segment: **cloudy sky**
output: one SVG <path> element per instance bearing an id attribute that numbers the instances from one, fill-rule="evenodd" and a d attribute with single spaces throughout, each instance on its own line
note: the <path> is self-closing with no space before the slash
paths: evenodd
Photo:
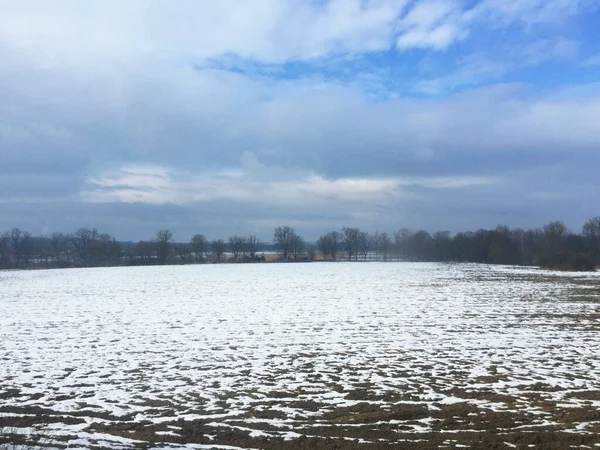
<path id="1" fill-rule="evenodd" d="M 308 239 L 340 226 L 357 226 L 370 231 L 390 231 L 402 227 L 457 231 L 505 224 L 530 228 L 558 218 L 578 232 L 585 219 L 600 214 L 600 0 L 142 0 L 62 1 L 0 0 L 0 231 L 17 226 L 36 234 L 74 230 L 81 226 L 95 227 L 120 239 L 150 239 L 159 228 L 170 228 L 181 241 L 200 231 L 211 238 L 253 232 L 269 240 L 274 226 L 288 224 Z"/>

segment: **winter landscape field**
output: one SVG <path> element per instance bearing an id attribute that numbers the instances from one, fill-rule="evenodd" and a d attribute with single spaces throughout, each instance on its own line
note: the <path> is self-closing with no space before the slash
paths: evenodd
<path id="1" fill-rule="evenodd" d="M 28 432 L 41 445 L 56 448 L 210 448 L 245 449 L 536 448 L 600 448 L 600 274 L 566 274 L 519 267 L 448 264 L 387 263 L 316 263 L 302 264 L 211 265 L 0 272 L 0 431 L 1 439 L 15 443 Z"/>

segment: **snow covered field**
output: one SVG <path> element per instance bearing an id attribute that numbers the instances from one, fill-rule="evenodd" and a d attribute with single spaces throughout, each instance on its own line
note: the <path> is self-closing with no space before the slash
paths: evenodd
<path id="1" fill-rule="evenodd" d="M 184 443 L 190 448 L 422 448 L 467 446 L 479 448 L 528 446 L 600 448 L 600 274 L 561 274 L 526 268 L 461 265 L 393 263 L 314 263 L 310 264 L 262 264 L 80 269 L 53 271 L 0 272 L 0 426 L 30 427 L 41 421 L 55 447 L 84 448 L 148 448 L 175 448 Z"/>

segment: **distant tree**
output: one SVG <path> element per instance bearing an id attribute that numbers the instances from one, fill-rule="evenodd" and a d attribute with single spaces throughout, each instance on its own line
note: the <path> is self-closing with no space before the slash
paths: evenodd
<path id="1" fill-rule="evenodd" d="M 387 233 L 383 232 L 378 236 L 379 240 L 378 245 L 379 250 L 383 257 L 383 261 L 388 261 L 388 255 L 391 253 L 393 245 L 392 241 Z"/>
<path id="2" fill-rule="evenodd" d="M 203 234 L 195 234 L 191 239 L 190 244 L 195 257 L 196 262 L 204 260 L 204 255 L 208 244 L 206 243 L 208 242 L 206 238 Z"/>
<path id="3" fill-rule="evenodd" d="M 514 244 L 517 250 L 517 260 L 516 264 L 522 264 L 520 265 L 526 264 L 525 243 L 525 234 L 524 230 L 519 228 L 510 230 L 510 239 Z"/>
<path id="4" fill-rule="evenodd" d="M 331 257 L 332 261 L 336 261 L 339 249 L 339 245 L 341 238 L 340 233 L 333 231 L 319 237 L 317 241 L 317 246 L 319 250 L 323 255 L 325 260 L 327 256 Z"/>
<path id="5" fill-rule="evenodd" d="M 427 231 L 423 230 L 418 230 L 411 238 L 411 248 L 413 255 L 415 255 L 417 260 L 422 261 L 429 261 L 433 259 L 433 255 L 434 245 L 433 239 Z"/>
<path id="6" fill-rule="evenodd" d="M 364 261 L 366 261 L 369 252 L 372 244 L 372 239 L 370 235 L 366 232 L 360 232 L 358 238 L 358 252 L 362 256 Z"/>
<path id="7" fill-rule="evenodd" d="M 258 250 L 260 243 L 260 242 L 256 235 L 252 234 L 246 238 L 246 250 L 249 256 L 251 261 L 255 261 Z"/>
<path id="8" fill-rule="evenodd" d="M 90 242 L 88 246 L 89 262 L 90 265 L 98 266 L 121 265 L 121 248 L 118 242 L 108 234 L 103 233 L 98 235 L 96 239 Z"/>
<path id="9" fill-rule="evenodd" d="M 344 245 L 348 255 L 350 261 L 354 255 L 357 260 L 358 256 L 359 237 L 360 231 L 358 228 L 348 227 L 344 227 L 342 230 L 342 237 Z"/>
<path id="10" fill-rule="evenodd" d="M 517 264 L 520 259 L 519 243 L 513 239 L 513 235 L 508 227 L 504 225 L 498 225 L 495 230 L 491 230 L 487 232 L 487 243 L 488 247 L 487 258 L 487 262 L 495 264 Z"/>
<path id="11" fill-rule="evenodd" d="M 224 240 L 222 239 L 218 239 L 213 241 L 211 247 L 217 263 L 221 263 L 224 254 L 226 250 L 226 244 Z"/>
<path id="12" fill-rule="evenodd" d="M 542 247 L 543 237 L 543 233 L 541 229 L 537 228 L 536 229 L 528 230 L 524 232 L 523 240 L 524 252 L 524 256 L 525 264 L 534 265 L 538 264 L 539 262 Z"/>
<path id="13" fill-rule="evenodd" d="M 229 238 L 229 247 L 236 261 L 238 260 L 239 256 L 245 252 L 246 246 L 246 238 L 242 236 L 234 235 Z"/>
<path id="14" fill-rule="evenodd" d="M 294 261 L 298 261 L 301 254 L 305 248 L 305 244 L 304 239 L 295 233 L 292 234 L 290 241 L 290 250 L 294 257 Z"/>
<path id="15" fill-rule="evenodd" d="M 472 234 L 472 249 L 474 253 L 474 257 L 473 261 L 483 263 L 489 263 L 489 232 L 484 229 L 480 229 Z"/>
<path id="16" fill-rule="evenodd" d="M 158 260 L 159 264 L 166 264 L 172 248 L 173 233 L 167 229 L 163 229 L 158 231 L 155 239 L 157 246 Z"/>
<path id="17" fill-rule="evenodd" d="M 568 230 L 564 223 L 560 221 L 551 221 L 543 227 L 542 231 L 543 233 L 543 243 L 542 256 L 546 259 L 549 255 L 556 254 L 564 249 L 563 247 L 568 234 Z"/>
<path id="18" fill-rule="evenodd" d="M 0 233 L 0 268 L 9 268 L 11 259 L 11 251 L 9 243 L 10 236 L 9 232 Z"/>
<path id="19" fill-rule="evenodd" d="M 414 234 L 413 231 L 407 228 L 402 228 L 394 233 L 394 250 L 397 259 L 402 258 L 407 260 L 411 260 L 415 258 L 411 244 L 412 239 Z"/>
<path id="20" fill-rule="evenodd" d="M 68 247 L 68 243 L 67 236 L 60 232 L 55 232 L 50 236 L 49 241 L 49 245 L 54 259 L 56 264 L 60 265 L 61 261 L 61 257 L 63 257 Z"/>
<path id="21" fill-rule="evenodd" d="M 15 268 L 20 269 L 28 266 L 31 248 L 31 236 L 28 232 L 24 232 L 17 228 L 13 228 L 10 233 L 10 243 L 14 259 Z"/>
<path id="22" fill-rule="evenodd" d="M 377 232 L 373 233 L 371 237 L 372 246 L 376 261 L 380 259 L 381 250 L 380 246 L 381 242 L 381 233 L 377 231 Z"/>
<path id="23" fill-rule="evenodd" d="M 522 264 L 569 270 L 593 270 L 600 262 L 600 217 L 594 217 L 584 224 L 581 233 L 571 233 L 561 221 L 548 222 L 543 228 L 525 230 L 499 225 L 493 229 L 460 232 L 453 236 L 447 231 L 438 231 L 433 236 L 424 230 L 413 232 L 404 228 L 393 233 L 393 239 L 386 233 L 376 233 L 372 236 L 356 228 L 344 227 L 341 233 L 333 232 L 320 236 L 316 246 L 325 259 L 337 260 L 340 251 L 346 250 L 350 260 L 367 259 L 369 252 L 374 251 L 376 259 L 389 260 L 393 255 L 397 259 L 424 261 L 460 261 L 493 264 Z M 207 251 L 211 249 L 216 261 L 221 262 L 226 251 L 226 243 L 220 239 L 208 244 L 205 235 L 197 234 L 187 243 L 176 244 L 169 230 L 160 230 L 152 242 L 124 243 L 124 250 L 114 238 L 93 228 L 80 228 L 73 234 L 54 233 L 49 237 L 34 237 L 18 228 L 0 234 L 0 268 L 34 268 L 58 266 L 66 262 L 90 266 L 104 266 L 122 264 L 165 264 L 173 254 L 176 260 L 184 264 L 202 260 Z M 314 260 L 315 246 L 306 243 L 292 228 L 285 226 L 274 229 L 274 248 L 281 252 L 283 261 L 307 259 Z M 234 258 L 257 260 L 259 242 L 255 234 L 245 237 L 236 235 L 228 239 Z"/>
<path id="24" fill-rule="evenodd" d="M 148 265 L 152 264 L 156 261 L 157 251 L 157 243 L 148 241 L 140 241 L 130 248 L 128 254 L 129 252 L 130 263 L 136 265 Z"/>
<path id="25" fill-rule="evenodd" d="M 32 249 L 34 257 L 37 261 L 41 262 L 43 261 L 44 266 L 48 268 L 57 265 L 55 262 L 51 264 L 51 259 L 54 259 L 54 253 L 52 248 L 50 244 L 50 239 L 45 237 L 36 237 L 32 239 Z"/>
<path id="26" fill-rule="evenodd" d="M 9 253 L 11 258 L 9 265 L 15 268 L 20 268 L 21 260 L 22 256 L 20 250 L 20 240 L 22 235 L 22 231 L 18 228 L 14 228 L 9 232 L 7 232 L 7 241 L 9 249 Z"/>
<path id="27" fill-rule="evenodd" d="M 327 236 L 330 242 L 329 254 L 334 262 L 335 261 L 336 261 L 339 250 L 340 244 L 342 238 L 340 233 L 337 231 L 333 231 L 329 233 L 328 232 Z"/>
<path id="28" fill-rule="evenodd" d="M 582 233 L 584 237 L 600 237 L 600 216 L 589 219 L 584 225 L 583 224 Z"/>
<path id="29" fill-rule="evenodd" d="M 88 265 L 87 264 L 90 258 L 89 251 L 91 242 L 97 240 L 99 234 L 97 229 L 93 229 L 82 227 L 77 230 L 73 235 L 69 235 L 69 239 L 75 249 L 76 254 L 84 265 Z"/>
<path id="30" fill-rule="evenodd" d="M 439 261 L 448 261 L 450 257 L 451 251 L 451 245 L 452 239 L 449 231 L 439 231 L 434 233 L 433 238 L 434 245 L 435 259 Z"/>
<path id="31" fill-rule="evenodd" d="M 295 230 L 288 226 L 279 227 L 275 228 L 274 233 L 274 238 L 273 240 L 275 248 L 281 253 L 284 261 L 287 261 L 291 252 L 292 248 L 292 243 L 295 238 L 296 234 Z"/>
<path id="32" fill-rule="evenodd" d="M 600 217 L 595 217 L 588 220 L 583 226 L 582 233 L 583 237 L 587 240 L 588 245 L 590 249 L 590 252 L 595 260 L 600 259 Z"/>
<path id="33" fill-rule="evenodd" d="M 324 261 L 329 254 L 330 250 L 330 243 L 327 237 L 327 235 L 323 235 L 318 238 L 317 243 L 317 247 L 323 256 Z"/>
<path id="34" fill-rule="evenodd" d="M 562 221 L 552 221 L 543 226 L 543 232 L 546 237 L 557 240 L 562 240 L 568 233 L 568 229 Z"/>
<path id="35" fill-rule="evenodd" d="M 393 234 L 394 241 L 393 244 L 393 248 L 395 253 L 396 259 L 396 261 L 399 261 L 402 253 L 403 247 L 403 239 L 402 232 L 400 231 L 395 231 Z"/>
<path id="36" fill-rule="evenodd" d="M 176 254 L 177 259 L 180 264 L 189 264 L 195 261 L 195 254 L 193 257 L 192 254 L 193 252 L 191 243 L 174 243 L 172 246 L 175 256 Z"/>

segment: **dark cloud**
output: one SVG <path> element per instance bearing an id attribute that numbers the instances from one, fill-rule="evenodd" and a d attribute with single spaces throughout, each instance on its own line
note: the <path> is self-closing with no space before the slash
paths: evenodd
<path id="1" fill-rule="evenodd" d="M 456 230 L 504 223 L 530 227 L 558 217 L 574 226 L 594 214 L 600 142 L 600 85 L 593 84 L 542 89 L 535 84 L 503 83 L 428 97 L 415 95 L 422 67 L 402 67 L 407 79 L 393 81 L 382 67 L 395 45 L 378 21 L 389 27 L 400 18 L 394 8 L 378 3 L 375 16 L 345 16 L 338 9 L 304 10 L 304 18 L 325 19 L 305 41 L 290 38 L 305 31 L 280 28 L 290 11 L 285 7 L 281 17 L 263 15 L 265 29 L 282 33 L 283 41 L 271 42 L 271 34 L 253 26 L 245 30 L 249 39 L 222 35 L 226 22 L 213 29 L 222 40 L 191 39 L 185 23 L 163 22 L 157 9 L 143 18 L 165 39 L 151 43 L 122 17 L 137 17 L 135 5 L 122 12 L 108 4 L 106 13 L 116 21 L 114 35 L 94 26 L 94 16 L 76 14 L 68 7 L 40 8 L 31 29 L 0 17 L 5 39 L 0 45 L 0 228 L 20 226 L 37 233 L 92 225 L 123 239 L 150 238 L 158 228 L 168 227 L 186 238 L 198 230 L 213 236 L 254 231 L 268 238 L 274 225 L 288 222 L 312 237 L 325 230 L 352 223 L 373 231 L 401 227 Z M 455 86 L 481 86 L 484 80 L 501 80 L 480 55 L 457 74 L 427 73 L 427 80 Z M 506 27 L 527 22 L 519 13 L 535 14 L 527 5 L 509 11 L 488 0 L 476 11 L 494 12 Z M 404 33 L 401 45 L 435 48 L 452 42 L 434 42 L 435 32 Z M 322 25 L 335 18 L 349 22 L 345 34 L 332 37 Z M 538 64 L 553 56 L 540 46 L 524 65 Z M 377 53 L 377 68 L 366 58 L 352 58 L 353 50 L 362 56 Z M 517 67 L 523 48 L 512 55 L 509 67 Z M 546 25 L 565 15 L 557 7 L 554 19 L 544 18 Z M 235 64 L 214 64 L 228 54 Z M 571 42 L 555 36 L 540 43 Z M 443 20 L 465 18 L 459 10 Z M 135 172 L 149 167 L 158 172 L 153 175 Z M 486 15 L 480 12 L 476 20 L 479 28 Z M 459 28 L 469 29 L 473 25 L 462 20 Z M 30 17 L 17 7 L 16 17 Z"/>

